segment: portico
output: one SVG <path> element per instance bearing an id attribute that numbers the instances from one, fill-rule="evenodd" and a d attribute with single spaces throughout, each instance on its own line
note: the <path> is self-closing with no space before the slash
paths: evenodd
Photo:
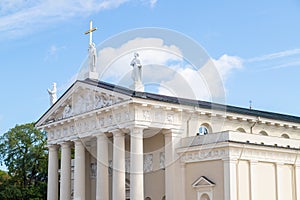
<path id="1" fill-rule="evenodd" d="M 41 124 L 40 128 L 47 130 L 48 134 L 49 160 L 49 182 L 54 184 L 48 188 L 49 194 L 60 193 L 60 199 L 70 199 L 72 195 L 74 199 L 86 199 L 88 190 L 86 181 L 90 181 L 91 167 L 91 163 L 87 163 L 88 157 L 96 159 L 96 189 L 89 194 L 97 199 L 126 199 L 126 179 L 130 181 L 130 199 L 142 200 L 145 194 L 144 189 L 144 171 L 151 172 L 159 170 L 168 177 L 166 183 L 171 182 L 172 174 L 175 173 L 172 163 L 174 156 L 175 143 L 173 137 L 180 135 L 181 121 L 181 109 L 171 109 L 164 106 L 159 107 L 143 100 L 130 98 L 123 93 L 119 93 L 94 86 L 97 83 L 89 79 L 89 81 L 77 81 L 73 86 L 72 93 L 65 93 L 61 100 L 52 106 L 49 113 L 47 113 L 42 117 L 50 120 Z M 144 151 L 144 139 L 153 137 L 159 133 L 169 145 L 151 150 L 151 160 L 146 161 L 147 157 L 147 152 Z M 162 161 L 159 154 L 168 155 L 166 161 L 168 164 L 165 169 L 159 166 Z M 57 199 L 58 195 L 51 195 L 50 199 Z M 61 161 L 59 164 L 58 152 L 61 152 Z M 155 169 L 146 165 L 153 165 L 154 161 L 156 165 Z M 66 107 L 70 108 L 69 113 L 64 112 Z M 70 166 L 72 158 L 74 161 L 74 166 Z M 170 197 L 173 190 L 170 186 Z M 82 101 L 83 96 L 88 97 Z M 72 167 L 74 167 L 73 172 L 73 179 L 72 176 Z M 60 169 L 60 179 L 59 176 L 58 169 Z M 166 184 L 166 188 L 169 188 L 169 184 Z M 106 87 L 111 86 L 106 83 Z M 50 111 L 55 109 L 55 113 Z M 147 169 L 143 169 L 145 165 Z"/>

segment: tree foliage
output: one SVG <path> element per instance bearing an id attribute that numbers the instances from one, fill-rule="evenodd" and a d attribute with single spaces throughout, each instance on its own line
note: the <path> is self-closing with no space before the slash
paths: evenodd
<path id="1" fill-rule="evenodd" d="M 29 124 L 17 125 L 11 129 L 0 137 L 0 160 L 2 164 L 4 163 L 8 170 L 8 177 L 0 182 L 0 199 L 6 200 L 21 199 L 19 200 L 36 199 L 46 199 L 47 185 L 47 150 L 45 146 L 46 144 L 46 133 L 38 130 L 34 127 L 34 123 L 27 123 Z"/>

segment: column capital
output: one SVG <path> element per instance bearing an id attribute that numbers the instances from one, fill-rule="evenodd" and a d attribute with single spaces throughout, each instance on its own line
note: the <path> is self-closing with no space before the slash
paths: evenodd
<path id="1" fill-rule="evenodd" d="M 276 162 L 276 166 L 284 166 L 284 162 Z"/>
<path id="2" fill-rule="evenodd" d="M 130 131 L 130 135 L 143 135 L 143 131 L 145 128 L 146 127 L 137 126 L 133 126 L 129 128 Z"/>
<path id="3" fill-rule="evenodd" d="M 100 134 L 96 134 L 95 137 L 98 139 L 107 139 L 108 138 L 105 133 L 98 133 Z"/>
<path id="4" fill-rule="evenodd" d="M 70 145 L 74 144 L 70 141 L 65 141 L 58 144 L 63 148 L 68 148 L 72 146 Z"/>
<path id="5" fill-rule="evenodd" d="M 250 165 L 258 165 L 258 160 L 249 160 Z"/>
<path id="6" fill-rule="evenodd" d="M 55 144 L 47 144 L 46 147 L 47 147 L 49 151 L 54 151 L 58 149 L 59 147 L 59 145 Z"/>
<path id="7" fill-rule="evenodd" d="M 111 131 L 110 131 L 113 135 L 113 137 L 122 137 L 126 134 L 120 129 L 116 129 Z"/>
<path id="8" fill-rule="evenodd" d="M 177 136 L 181 134 L 182 132 L 182 130 L 178 129 L 163 129 L 162 132 L 163 135 L 168 136 L 173 136 L 171 135 Z"/>
<path id="9" fill-rule="evenodd" d="M 83 146 L 83 143 L 81 139 L 75 139 L 77 140 L 73 140 L 75 146 Z"/>

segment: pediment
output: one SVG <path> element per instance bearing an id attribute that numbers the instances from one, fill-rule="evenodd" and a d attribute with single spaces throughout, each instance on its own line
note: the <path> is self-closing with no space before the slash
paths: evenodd
<path id="1" fill-rule="evenodd" d="M 74 116 L 83 114 L 91 111 L 108 107 L 112 106 L 130 99 L 131 96 L 114 90 L 110 88 L 109 89 L 105 88 L 100 85 L 91 84 L 88 82 L 80 81 L 76 81 L 58 100 L 38 121 L 36 125 L 37 127 L 69 118 Z"/>
<path id="2" fill-rule="evenodd" d="M 195 188 L 208 187 L 212 187 L 216 185 L 210 180 L 204 176 L 199 177 L 196 181 L 193 181 L 195 182 L 191 185 Z"/>

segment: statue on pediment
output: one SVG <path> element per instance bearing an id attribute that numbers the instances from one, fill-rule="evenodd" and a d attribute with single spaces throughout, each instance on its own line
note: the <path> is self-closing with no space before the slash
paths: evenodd
<path id="1" fill-rule="evenodd" d="M 96 72 L 97 58 L 97 53 L 96 48 L 94 43 L 90 43 L 92 44 L 89 44 L 89 50 L 88 48 L 89 54 L 89 62 L 90 72 Z"/>
<path id="2" fill-rule="evenodd" d="M 52 86 L 52 90 L 48 89 L 48 93 L 50 96 L 50 106 L 52 106 L 57 100 L 57 96 L 56 91 L 57 93 L 56 85 L 55 81 Z"/>
<path id="3" fill-rule="evenodd" d="M 133 68 L 131 76 L 135 83 L 136 82 L 141 83 L 142 81 L 142 66 L 141 62 L 139 58 L 139 54 L 138 53 L 134 53 L 134 58 L 131 62 L 131 64 L 130 64 Z"/>

